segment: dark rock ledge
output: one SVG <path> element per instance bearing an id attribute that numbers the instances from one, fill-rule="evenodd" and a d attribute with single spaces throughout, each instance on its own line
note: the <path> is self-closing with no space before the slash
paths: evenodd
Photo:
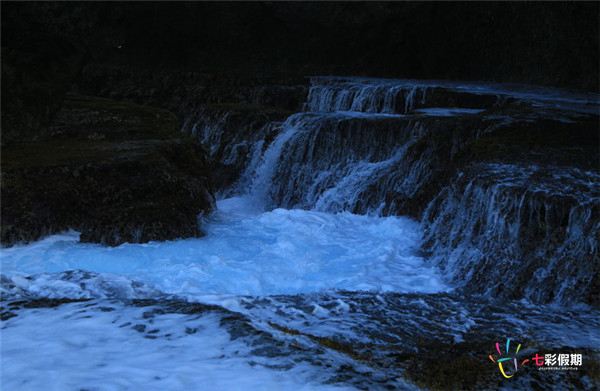
<path id="1" fill-rule="evenodd" d="M 2 145 L 1 190 L 1 243 L 7 245 L 30 241 L 71 228 L 81 232 L 81 241 L 100 243 L 113 246 L 128 242 L 142 242 L 201 236 L 197 215 L 211 212 L 214 206 L 214 199 L 209 165 L 204 148 L 195 140 L 182 134 L 175 115 L 166 110 L 94 97 L 75 95 L 68 95 L 43 137 L 36 140 L 28 140 Z"/>

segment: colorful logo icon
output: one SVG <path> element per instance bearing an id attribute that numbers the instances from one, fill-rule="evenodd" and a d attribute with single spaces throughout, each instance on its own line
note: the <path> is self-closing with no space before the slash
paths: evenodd
<path id="1" fill-rule="evenodd" d="M 515 353 L 513 357 L 503 357 L 498 342 L 496 344 L 496 348 L 501 358 L 498 358 L 496 362 L 492 356 L 493 355 L 489 355 L 489 358 L 495 363 L 497 362 L 500 370 L 502 374 L 505 378 L 510 378 L 514 376 L 514 374 L 510 375 L 510 376 L 505 373 L 503 366 L 503 362 L 513 360 L 515 371 L 515 373 L 518 369 L 517 364 L 517 359 L 516 357 L 520 349 L 521 344 L 518 345 Z M 510 343 L 510 339 L 507 339 L 506 346 L 506 355 L 510 354 L 509 353 Z M 520 364 L 523 365 L 530 360 L 526 359 Z"/>
<path id="2" fill-rule="evenodd" d="M 583 354 L 579 353 L 551 353 L 540 355 L 536 352 L 535 356 L 530 359 L 526 359 L 521 362 L 521 366 L 530 361 L 535 362 L 535 367 L 539 370 L 578 370 L 578 368 L 582 366 L 583 360 Z M 518 369 L 517 360 L 517 356 L 520 350 L 521 344 L 518 345 L 513 357 L 509 355 L 510 347 L 510 339 L 507 339 L 505 357 L 502 354 L 499 343 L 496 343 L 496 350 L 498 351 L 499 357 L 495 361 L 491 354 L 489 356 L 490 360 L 497 363 L 502 374 L 506 378 L 512 378 Z M 512 361 L 515 373 L 508 375 L 506 374 L 512 372 L 510 362 L 506 372 L 502 364 L 507 361 Z"/>

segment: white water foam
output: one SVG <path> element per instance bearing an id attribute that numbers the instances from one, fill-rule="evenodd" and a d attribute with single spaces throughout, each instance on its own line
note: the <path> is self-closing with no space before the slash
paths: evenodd
<path id="1" fill-rule="evenodd" d="M 219 210 L 207 228 L 207 236 L 202 238 L 140 244 L 125 244 L 115 248 L 79 243 L 77 232 L 71 232 L 53 236 L 32 244 L 2 249 L 2 273 L 26 290 L 36 289 L 49 295 L 52 290 L 57 290 L 50 297 L 60 297 L 60 290 L 64 288 L 66 298 L 70 288 L 61 284 L 47 284 L 47 279 L 23 279 L 24 276 L 45 273 L 57 273 L 75 269 L 123 276 L 149 284 L 167 294 L 200 295 L 208 294 L 253 295 L 292 294 L 325 291 L 330 289 L 434 293 L 448 289 L 437 269 L 426 265 L 424 259 L 417 254 L 417 245 L 421 235 L 418 223 L 408 218 L 394 217 L 381 218 L 355 215 L 348 213 L 330 214 L 313 211 L 276 209 L 269 212 L 255 213 L 246 198 L 234 198 L 219 201 Z M 111 282 L 115 278 L 105 277 Z"/>
<path id="2" fill-rule="evenodd" d="M 226 315 L 217 310 L 200 311 L 196 314 L 169 313 L 159 310 L 154 314 L 151 307 L 139 307 L 125 306 L 118 302 L 102 301 L 64 304 L 57 308 L 38 308 L 19 311 L 19 315 L 5 322 L 2 331 L 2 352 L 1 389 L 6 390 L 34 391 L 39 390 L 103 390 L 263 390 L 333 390 L 354 389 L 340 384 L 332 385 L 323 384 L 329 376 L 325 371 L 306 362 L 295 362 L 289 356 L 271 357 L 255 353 L 256 347 L 240 338 L 236 339 L 222 326 Z"/>
<path id="3" fill-rule="evenodd" d="M 329 380 L 337 376 L 337 368 L 354 368 L 356 362 L 336 352 L 315 347 L 324 356 L 309 360 L 313 353 L 295 359 L 295 341 L 283 332 L 263 347 L 268 350 L 284 345 L 282 353 L 264 355 L 252 340 L 236 339 L 228 330 L 232 323 L 231 316 L 219 309 L 197 314 L 171 313 L 148 317 L 146 307 L 130 306 L 121 300 L 142 299 L 160 300 L 164 304 L 174 294 L 191 302 L 210 302 L 237 312 L 246 313 L 243 295 L 264 295 L 351 291 L 435 292 L 447 290 L 436 268 L 430 268 L 416 252 L 420 233 L 418 223 L 410 219 L 394 217 L 382 218 L 355 215 L 347 213 L 331 214 L 313 211 L 277 209 L 264 213 L 248 198 L 230 198 L 218 202 L 219 209 L 207 227 L 207 235 L 202 238 L 140 244 L 125 244 L 115 248 L 78 242 L 78 233 L 73 231 L 50 237 L 35 243 L 2 249 L 0 292 L 4 300 L 50 298 L 97 299 L 101 302 L 66 303 L 54 308 L 11 309 L 16 314 L 2 323 L 2 389 L 37 390 L 127 390 L 131 389 L 214 390 L 294 390 L 355 389 L 347 383 Z M 251 316 L 252 321 L 270 334 L 274 331 L 265 320 Z M 352 376 L 361 376 L 362 370 L 352 369 Z M 332 310 L 318 307 L 323 312 Z"/>

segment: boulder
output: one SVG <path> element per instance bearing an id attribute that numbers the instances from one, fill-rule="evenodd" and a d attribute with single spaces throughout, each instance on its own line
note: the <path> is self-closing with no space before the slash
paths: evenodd
<path id="1" fill-rule="evenodd" d="M 179 123 L 174 114 L 161 109 L 94 97 L 67 95 L 62 108 L 58 112 L 42 139 L 11 144 L 2 148 L 2 178 L 1 187 L 2 203 L 1 240 L 3 245 L 32 241 L 70 228 L 81 232 L 81 241 L 100 243 L 113 246 L 128 242 L 142 242 L 201 236 L 202 232 L 198 224 L 198 215 L 209 213 L 215 207 L 210 169 L 204 148 L 195 140 L 181 133 Z"/>

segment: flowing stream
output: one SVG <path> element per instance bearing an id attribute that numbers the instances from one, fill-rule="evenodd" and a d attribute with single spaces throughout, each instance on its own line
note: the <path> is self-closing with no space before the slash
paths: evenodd
<path id="1" fill-rule="evenodd" d="M 533 91 L 451 83 L 356 79 L 314 78 L 304 110 L 279 123 L 268 123 L 260 134 L 234 144 L 247 149 L 223 148 L 221 134 L 227 115 L 189 125 L 212 153 L 225 150 L 220 162 L 240 166 L 239 179 L 229 188 L 220 190 L 217 212 L 201 221 L 207 235 L 201 238 L 108 247 L 78 242 L 78 232 L 70 231 L 34 243 L 1 249 L 2 329 L 2 390 L 120 390 L 129 389 L 218 390 L 421 389 L 418 365 L 432 365 L 434 352 L 456 346 L 486 346 L 509 337 L 523 341 L 525 354 L 555 350 L 585 351 L 587 364 L 594 365 L 600 340 L 600 311 L 573 297 L 592 286 L 589 269 L 565 270 L 563 262 L 581 262 L 597 253 L 598 217 L 591 217 L 598 205 L 598 173 L 580 170 L 528 166 L 483 164 L 460 173 L 463 183 L 444 187 L 429 205 L 422 205 L 423 221 L 399 215 L 405 202 L 426 188 L 436 173 L 444 168 L 443 154 L 436 147 L 420 148 L 424 140 L 478 118 L 490 108 L 528 105 L 561 122 L 592 112 L 599 105 L 595 97 L 565 94 L 554 90 Z M 565 236 L 538 245 L 549 263 L 542 268 L 533 261 L 525 268 L 498 269 L 496 264 L 511 264 L 518 255 L 519 220 L 545 206 L 542 215 L 551 217 L 559 197 L 567 215 Z M 490 383 L 500 388 L 527 387 L 552 384 L 559 388 L 593 387 L 596 380 L 586 375 L 573 380 L 556 373 L 530 373 L 510 385 L 505 384 L 484 350 L 465 353 L 477 363 L 490 368 Z M 464 138 L 516 119 L 481 117 Z M 526 273 L 532 280 L 529 286 L 520 278 Z M 570 187 L 552 184 L 563 179 Z"/>

